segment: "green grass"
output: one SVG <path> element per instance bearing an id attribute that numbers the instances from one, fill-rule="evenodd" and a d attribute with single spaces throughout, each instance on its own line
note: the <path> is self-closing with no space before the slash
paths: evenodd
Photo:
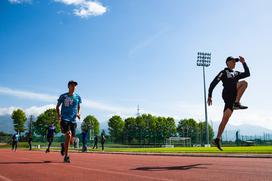
<path id="1" fill-rule="evenodd" d="M 272 154 L 272 146 L 252 146 L 250 147 L 223 147 L 224 151 L 219 151 L 217 148 L 213 147 L 209 148 L 201 147 L 185 147 L 167 148 L 106 148 L 105 151 L 112 152 L 132 152 L 151 153 L 235 153 L 254 154 Z"/>
<path id="2" fill-rule="evenodd" d="M 216 153 L 214 154 L 220 153 L 241 154 L 272 154 L 272 146 L 256 146 L 234 147 L 223 147 L 224 151 L 219 151 L 217 148 L 213 147 L 207 148 L 209 147 L 186 147 L 164 148 L 114 148 L 113 149 L 111 144 L 106 145 L 105 152 L 130 152 L 151 153 Z M 37 150 L 37 145 L 39 145 L 44 148 L 47 146 L 47 143 L 42 143 L 34 142 L 36 143 L 32 143 L 33 147 L 33 149 Z M 18 145 L 18 149 L 23 149 L 21 148 L 27 149 L 29 145 L 25 142 L 20 142 Z M 11 148 L 11 146 L 9 145 L 0 145 L 0 148 Z M 59 142 L 55 142 L 51 145 L 54 147 L 59 147 Z M 89 149 L 89 151 L 101 151 L 101 147 L 98 148 L 100 149 L 95 150 Z M 52 150 L 59 150 L 59 148 L 52 148 Z M 72 148 L 71 146 L 71 150 L 75 150 Z M 82 150 L 80 149 L 75 149 L 78 150 Z M 121 146 L 123 145 L 119 145 L 117 146 Z"/>

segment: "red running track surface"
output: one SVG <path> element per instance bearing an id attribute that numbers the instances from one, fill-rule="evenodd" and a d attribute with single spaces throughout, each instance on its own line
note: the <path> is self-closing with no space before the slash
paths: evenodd
<path id="1" fill-rule="evenodd" d="M 63 163 L 63 159 L 58 152 L 52 152 L 47 154 L 37 151 L 26 151 L 18 150 L 16 153 L 9 150 L 0 150 L 0 180 L 6 181 L 15 180 L 50 180 L 67 181 L 71 180 L 114 181 L 120 181 L 124 180 L 135 181 L 145 181 L 160 180 L 164 181 L 173 180 L 179 181 L 184 180 L 214 180 L 218 181 L 223 180 L 230 180 L 234 181 L 239 180 L 247 181 L 254 180 L 272 180 L 272 159 L 258 158 L 224 158 L 210 157 L 158 156 L 106 154 L 84 153 L 71 153 L 71 164 Z"/>

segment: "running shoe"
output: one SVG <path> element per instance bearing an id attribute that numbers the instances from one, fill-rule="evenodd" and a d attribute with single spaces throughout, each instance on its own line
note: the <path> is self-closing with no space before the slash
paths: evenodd
<path id="1" fill-rule="evenodd" d="M 221 151 L 223 151 L 223 149 L 221 147 L 220 143 L 220 139 L 217 138 L 213 140 L 213 144 Z"/>
<path id="2" fill-rule="evenodd" d="M 242 105 L 240 104 L 242 103 L 237 102 L 239 103 L 234 103 L 233 108 L 235 110 L 243 109 L 247 109 L 249 107 Z"/>
<path id="3" fill-rule="evenodd" d="M 64 163 L 70 163 L 70 157 L 69 156 L 65 156 L 64 159 Z"/>

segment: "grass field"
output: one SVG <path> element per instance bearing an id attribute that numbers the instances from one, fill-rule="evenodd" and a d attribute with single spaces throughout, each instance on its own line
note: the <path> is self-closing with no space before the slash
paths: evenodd
<path id="1" fill-rule="evenodd" d="M 206 147 L 186 147 L 166 148 L 106 148 L 106 151 L 111 152 L 135 152 L 154 153 L 241 153 L 248 154 L 246 153 L 257 154 L 272 154 L 272 146 L 252 146 L 250 147 L 223 147 L 224 151 L 219 151 L 217 148 L 213 147 L 208 148 Z"/>
<path id="2" fill-rule="evenodd" d="M 223 147 L 224 151 L 219 151 L 217 148 L 213 147 L 185 147 L 165 148 L 115 148 L 109 147 L 112 145 L 105 145 L 105 152 L 130 152 L 151 153 L 233 153 L 254 154 L 272 154 L 272 146 L 256 146 L 236 147 Z M 38 150 L 36 145 L 40 144 L 43 151 L 47 145 L 47 143 L 33 143 L 33 148 L 34 150 Z M 27 149 L 27 143 L 19 143 L 18 148 L 19 149 Z M 0 148 L 10 148 L 10 145 L 0 145 Z M 101 146 L 99 149 L 95 150 L 90 149 L 90 146 L 88 150 L 89 151 L 101 151 Z M 52 146 L 55 147 L 59 147 L 59 143 L 53 143 Z M 52 150 L 59 150 L 59 148 L 52 148 Z M 75 149 L 71 148 L 71 150 L 78 150 L 80 151 L 82 149 Z"/>

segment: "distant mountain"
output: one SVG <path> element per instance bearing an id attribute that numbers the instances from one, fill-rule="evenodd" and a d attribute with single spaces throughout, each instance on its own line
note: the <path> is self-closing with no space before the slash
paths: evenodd
<path id="1" fill-rule="evenodd" d="M 232 140 L 232 141 L 236 139 L 236 131 L 239 131 L 240 136 L 257 136 L 259 137 L 264 135 L 265 134 L 271 134 L 272 136 L 272 130 L 260 126 L 245 124 L 236 126 L 236 125 L 227 124 L 227 125 L 222 137 L 223 140 Z M 213 128 L 216 136 L 218 128 L 220 123 L 218 122 L 213 122 Z"/>
<path id="2" fill-rule="evenodd" d="M 13 121 L 10 116 L 11 115 L 3 115 L 1 116 L 0 117 L 0 131 L 2 131 L 6 133 L 12 133 L 14 132 L 13 127 Z"/>

